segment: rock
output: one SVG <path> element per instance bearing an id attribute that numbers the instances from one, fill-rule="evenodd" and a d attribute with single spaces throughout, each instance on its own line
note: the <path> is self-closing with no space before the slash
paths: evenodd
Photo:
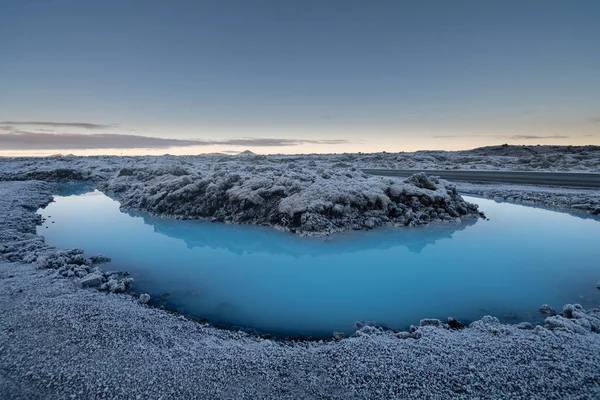
<path id="1" fill-rule="evenodd" d="M 420 326 L 431 326 L 438 327 L 442 326 L 442 324 L 440 320 L 438 319 L 421 319 L 420 322 Z"/>
<path id="2" fill-rule="evenodd" d="M 115 279 L 110 279 L 107 283 L 107 290 L 112 293 L 121 293 L 125 291 L 125 285 L 121 282 Z"/>
<path id="3" fill-rule="evenodd" d="M 151 297 L 146 293 L 144 293 L 139 296 L 139 302 L 143 304 L 144 304 L 148 303 Z M 335 338 L 335 334 L 334 332 L 334 336 Z"/>
<path id="4" fill-rule="evenodd" d="M 559 315 L 548 317 L 545 320 L 548 329 L 555 330 L 560 330 L 564 331 L 577 333 L 581 334 L 585 334 L 591 331 L 591 327 L 588 320 L 582 319 L 577 319 L 575 320 L 566 318 Z"/>
<path id="5" fill-rule="evenodd" d="M 481 217 L 476 205 L 466 202 L 458 192 L 455 186 L 446 181 L 420 173 L 403 181 L 395 179 L 365 175 L 357 171 L 340 172 L 304 166 L 290 174 L 289 168 L 292 164 L 283 163 L 258 169 L 227 167 L 182 175 L 165 170 L 151 172 L 139 170 L 134 174 L 122 174 L 100 184 L 99 188 L 106 193 L 120 194 L 122 208 L 148 211 L 154 214 L 185 219 L 199 218 L 232 223 L 267 225 L 306 236 L 323 236 L 355 229 L 371 229 L 383 226 L 419 226 L 431 223 L 450 222 L 458 223 L 464 217 L 475 219 Z"/>
<path id="6" fill-rule="evenodd" d="M 358 337 L 369 337 L 379 335 L 384 333 L 383 329 L 379 327 L 368 325 L 366 325 L 356 331 L 353 336 Z"/>
<path id="7" fill-rule="evenodd" d="M 563 315 L 567 318 L 577 318 L 578 316 L 578 312 L 582 312 L 583 311 L 583 307 L 581 305 L 577 304 L 567 304 L 563 306 Z"/>
<path id="8" fill-rule="evenodd" d="M 506 325 L 501 324 L 498 318 L 487 315 L 480 320 L 472 322 L 468 327 L 484 332 L 495 335 L 506 334 L 510 333 Z"/>
<path id="9" fill-rule="evenodd" d="M 518 324 L 515 326 L 519 329 L 526 330 L 533 330 L 534 328 L 532 324 L 528 322 L 522 322 Z"/>
<path id="10" fill-rule="evenodd" d="M 396 334 L 396 338 L 397 337 L 400 339 L 407 339 L 412 337 L 411 333 L 406 331 L 401 331 Z"/>
<path id="11" fill-rule="evenodd" d="M 452 317 L 448 317 L 448 321 L 447 323 L 450 329 L 459 330 L 457 329 L 462 329 L 465 327 L 461 322 L 456 319 Z"/>
<path id="12" fill-rule="evenodd" d="M 96 255 L 89 257 L 89 260 L 94 264 L 104 263 L 111 262 L 111 258 L 101 254 L 97 254 L 99 255 Z"/>
<path id="13" fill-rule="evenodd" d="M 373 321 L 356 321 L 353 326 L 354 329 L 357 330 L 361 329 L 366 326 L 377 326 L 377 324 Z"/>
<path id="14" fill-rule="evenodd" d="M 123 280 L 123 284 L 125 285 L 126 290 L 129 290 L 133 285 L 134 279 L 129 277 Z"/>
<path id="15" fill-rule="evenodd" d="M 100 290 L 108 291 L 112 293 L 122 293 L 128 290 L 132 287 L 134 281 L 133 278 L 129 278 L 119 279 L 115 273 L 108 276 L 108 281 L 101 286 Z"/>
<path id="16" fill-rule="evenodd" d="M 83 287 L 97 287 L 103 284 L 103 277 L 100 275 L 92 273 L 93 274 L 89 274 L 83 278 L 82 278 L 80 282 Z"/>
<path id="17" fill-rule="evenodd" d="M 547 335 L 551 334 L 549 330 L 544 327 L 540 325 L 538 325 L 534 328 L 533 332 L 537 335 L 542 336 L 547 336 Z"/>
<path id="18" fill-rule="evenodd" d="M 436 190 L 437 186 L 436 187 L 437 179 L 433 177 L 429 177 L 423 172 L 419 172 L 405 179 L 405 182 L 413 185 L 420 188 L 431 190 Z"/>
<path id="19" fill-rule="evenodd" d="M 548 316 L 552 316 L 556 315 L 556 313 L 555 309 L 554 309 L 547 304 L 543 304 L 539 309 L 538 311 L 543 315 Z"/>
<path id="20" fill-rule="evenodd" d="M 341 340 L 345 338 L 345 334 L 342 332 L 334 332 L 333 334 L 333 338 L 336 340 Z"/>

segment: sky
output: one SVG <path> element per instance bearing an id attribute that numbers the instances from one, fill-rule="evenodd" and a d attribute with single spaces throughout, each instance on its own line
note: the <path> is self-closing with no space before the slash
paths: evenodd
<path id="1" fill-rule="evenodd" d="M 296 1 L 258 0 L 118 0 L 88 1 L 72 0 L 0 0 L 0 155 L 97 154 L 192 154 L 218 152 L 233 153 L 249 149 L 256 153 L 323 153 L 465 149 L 495 144 L 600 144 L 600 1 L 511 0 L 495 1 L 308 0 Z"/>

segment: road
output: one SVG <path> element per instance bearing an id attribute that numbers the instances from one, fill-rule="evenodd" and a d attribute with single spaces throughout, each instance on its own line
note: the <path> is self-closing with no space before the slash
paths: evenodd
<path id="1" fill-rule="evenodd" d="M 469 171 L 447 170 L 398 170 L 376 169 L 362 169 L 366 174 L 386 176 L 406 177 L 418 172 L 424 172 L 429 175 L 437 176 L 450 181 L 478 183 L 511 184 L 516 184 L 575 188 L 600 189 L 600 174 L 596 173 L 573 173 L 551 172 L 525 172 L 503 171 Z"/>

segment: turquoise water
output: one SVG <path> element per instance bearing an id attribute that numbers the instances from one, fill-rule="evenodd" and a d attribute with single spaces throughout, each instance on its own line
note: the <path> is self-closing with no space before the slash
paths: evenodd
<path id="1" fill-rule="evenodd" d="M 462 224 L 352 232 L 325 239 L 303 238 L 266 227 L 229 225 L 202 221 L 180 221 L 153 217 L 146 213 L 125 213 L 120 211 L 118 202 L 96 191 L 78 195 L 61 196 L 39 213 L 48 219 L 38 230 L 50 244 L 59 247 L 82 247 L 90 255 L 101 253 L 112 257 L 112 263 L 104 265 L 105 270 L 127 270 L 135 277 L 134 291 L 151 293 L 153 303 L 217 323 L 286 335 L 330 336 L 333 331 L 353 332 L 353 322 L 360 320 L 373 321 L 393 329 L 401 329 L 426 317 L 445 319 L 449 315 L 468 322 L 490 313 L 508 322 L 536 321 L 538 307 L 545 302 L 557 308 L 566 303 L 580 303 L 588 307 L 600 305 L 600 292 L 594 287 L 600 276 L 600 221 L 562 213 L 468 197 L 469 201 L 479 204 L 490 220 L 472 220 Z"/>

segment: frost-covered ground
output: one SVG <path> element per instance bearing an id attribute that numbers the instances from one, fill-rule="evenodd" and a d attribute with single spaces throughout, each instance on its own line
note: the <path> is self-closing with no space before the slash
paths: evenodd
<path id="1" fill-rule="evenodd" d="M 259 155 L 237 156 L 218 155 L 139 157 L 119 157 L 105 156 L 81 157 L 11 158 L 0 158 L 0 180 L 35 178 L 44 178 L 50 175 L 48 171 L 59 169 L 70 170 L 80 172 L 70 177 L 78 179 L 87 178 L 102 179 L 123 166 L 179 166 L 188 169 L 201 162 L 214 163 L 241 162 L 245 165 L 267 165 L 275 163 L 284 163 L 293 168 L 298 165 L 307 165 L 313 168 L 348 170 L 352 168 L 411 169 L 501 170 L 518 171 L 549 171 L 600 172 L 600 146 L 490 146 L 463 151 L 427 151 L 392 153 L 364 153 L 292 155 Z M 54 177 L 58 177 L 62 174 L 58 173 Z M 68 177 L 67 171 L 63 177 Z"/>
<path id="2" fill-rule="evenodd" d="M 125 294 L 106 294 L 90 289 L 79 289 L 75 279 L 56 277 L 53 270 L 37 270 L 32 266 L 0 261 L 0 396 L 3 400 L 22 399 L 295 399 L 364 399 L 453 398 L 474 399 L 596 399 L 600 397 L 600 335 L 589 330 L 587 323 L 600 324 L 600 311 L 578 312 L 575 318 L 556 317 L 548 327 L 525 330 L 502 324 L 490 317 L 474 323 L 471 328 L 456 330 L 427 326 L 417 328 L 411 338 L 401 339 L 394 333 L 366 326 L 356 336 L 339 341 L 313 342 L 276 342 L 241 333 L 216 329 L 144 306 Z"/>
<path id="3" fill-rule="evenodd" d="M 353 337 L 337 341 L 313 342 L 277 342 L 242 333 L 217 329 L 156 309 L 148 308 L 132 296 L 101 291 L 82 285 L 95 275 L 108 279 L 76 251 L 52 249 L 34 234 L 37 208 L 49 201 L 55 186 L 44 182 L 0 182 L 0 236 L 3 248 L 0 257 L 0 393 L 1 399 L 92 398 L 321 398 L 325 399 L 380 398 L 598 398 L 600 391 L 600 310 L 583 310 L 577 306 L 566 306 L 561 316 L 547 316 L 544 326 L 502 325 L 494 317 L 486 317 L 464 329 L 448 329 L 457 323 L 443 324 L 436 320 L 424 320 L 409 332 L 391 332 L 367 325 L 361 327 Z M 64 271 L 78 271 L 69 275 Z"/>
<path id="4" fill-rule="evenodd" d="M 502 146 L 455 153 L 429 152 L 405 154 L 285 156 L 109 157 L 72 157 L 0 159 L 0 395 L 1 399 L 92 398 L 389 398 L 600 398 L 600 309 L 584 311 L 578 305 L 567 305 L 560 315 L 549 315 L 542 327 L 504 325 L 488 316 L 465 329 L 449 329 L 457 325 L 427 319 L 409 332 L 393 332 L 366 325 L 360 328 L 354 337 L 339 341 L 315 342 L 279 342 L 210 327 L 142 305 L 139 300 L 121 293 L 133 284 L 126 274 L 102 271 L 101 258 L 85 259 L 81 250 L 56 249 L 46 245 L 43 238 L 36 235 L 37 209 L 48 203 L 59 189 L 56 182 L 89 181 L 132 202 L 130 208 L 147 208 L 158 214 L 193 216 L 184 205 L 189 201 L 164 202 L 167 195 L 195 184 L 177 195 L 182 199 L 205 178 L 232 183 L 232 195 L 258 202 L 265 200 L 261 187 L 280 202 L 297 195 L 291 210 L 299 204 L 314 218 L 326 216 L 337 225 L 335 194 L 364 201 L 343 204 L 350 222 L 342 227 L 368 227 L 367 218 L 390 218 L 387 200 L 404 206 L 421 213 L 418 222 L 443 220 L 464 206 L 469 216 L 475 213 L 445 182 L 418 176 L 405 183 L 393 179 L 363 176 L 359 168 L 476 168 L 487 159 L 486 169 L 539 170 L 543 162 L 556 164 L 555 170 L 598 172 L 600 160 L 598 147 L 516 148 Z M 592 212 L 598 200 L 598 191 L 581 191 L 575 203 L 572 190 L 461 184 L 461 190 L 503 199 L 549 205 L 546 199 L 565 198 L 557 207 L 577 209 L 576 204 L 592 204 L 583 211 Z M 243 206 L 238 210 L 218 200 L 216 210 L 224 209 L 223 219 L 247 211 Z M 430 212 L 438 198 L 444 199 L 443 208 Z M 264 210 L 274 209 L 272 202 L 266 200 Z M 256 223 L 264 219 L 237 221 Z M 223 189 L 216 187 L 217 198 Z"/>
<path id="5" fill-rule="evenodd" d="M 562 210 L 571 211 L 583 214 L 587 213 L 596 216 L 600 216 L 600 190 L 579 189 L 567 188 L 552 188 L 532 186 L 514 185 L 474 184 L 461 182 L 456 184 L 457 188 L 461 193 L 470 194 L 493 199 L 499 201 L 535 206 L 557 210 Z"/>
<path id="6" fill-rule="evenodd" d="M 0 180 L 95 181 L 105 192 L 122 195 L 124 208 L 149 210 L 155 214 L 187 218 L 202 217 L 231 222 L 265 224 L 306 234 L 339 232 L 343 230 L 388 225 L 422 224 L 432 221 L 448 221 L 464 215 L 473 216 L 475 212 L 457 198 L 446 183 L 435 182 L 435 187 L 427 184 L 408 186 L 395 179 L 365 176 L 361 168 L 544 171 L 600 172 L 600 146 L 493 146 L 458 152 L 426 151 L 410 153 L 341 154 L 321 155 L 263 155 L 230 156 L 222 155 L 139 157 L 84 157 L 0 158 Z M 516 187 L 500 185 L 471 185 L 462 183 L 457 186 L 466 192 L 493 198 L 592 213 L 600 213 L 599 192 L 593 190 L 541 189 L 534 187 Z M 438 201 L 449 196 L 450 201 L 440 207 Z M 427 192 L 428 185 L 435 193 Z"/>

